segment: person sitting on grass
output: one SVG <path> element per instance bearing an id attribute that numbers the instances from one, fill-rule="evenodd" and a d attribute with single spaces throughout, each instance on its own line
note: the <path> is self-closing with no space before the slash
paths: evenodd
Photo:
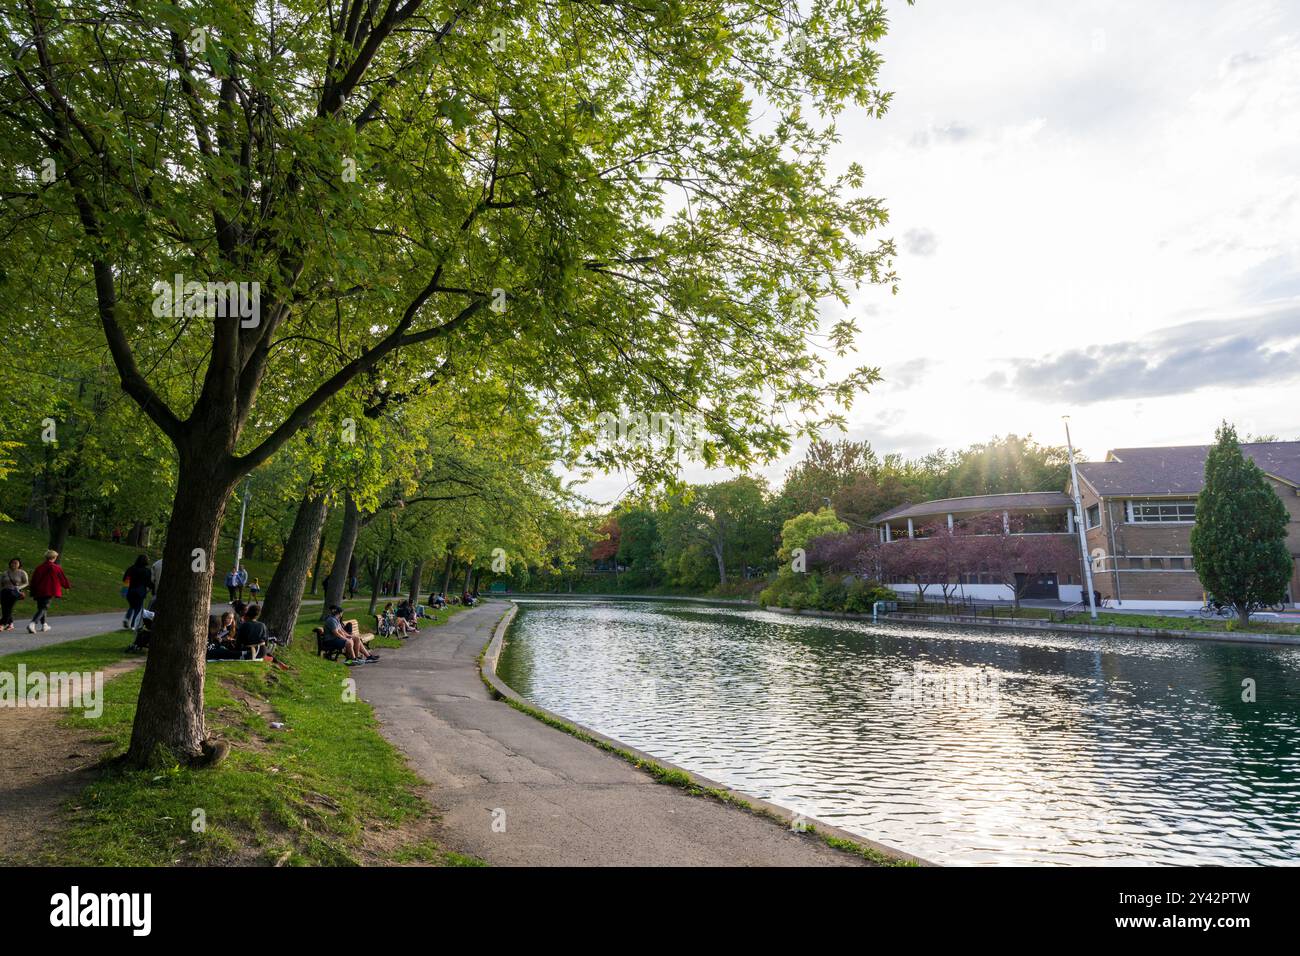
<path id="1" fill-rule="evenodd" d="M 239 649 L 241 659 L 257 660 L 263 656 L 269 636 L 268 630 L 265 624 L 258 620 L 260 613 L 260 605 L 252 604 L 246 608 L 243 620 L 236 629 L 235 641 Z"/>
<path id="2" fill-rule="evenodd" d="M 414 608 L 408 599 L 404 599 L 398 606 L 396 610 L 396 614 L 399 619 L 405 621 L 408 632 L 418 633 L 418 627 Z"/>
<path id="3" fill-rule="evenodd" d="M 236 626 L 236 619 L 233 611 L 227 611 L 219 616 L 210 614 L 208 624 L 208 637 L 207 660 L 224 660 L 239 659 L 239 650 L 235 640 Z"/>
<path id="4" fill-rule="evenodd" d="M 359 635 L 353 635 L 344 628 L 341 621 L 342 607 L 333 604 L 323 624 L 324 635 L 321 640 L 321 647 L 326 650 L 343 652 L 346 656 L 345 662 L 349 665 L 376 662 L 380 659 L 379 655 L 371 654 L 367 652 Z"/>
<path id="5" fill-rule="evenodd" d="M 388 602 L 383 609 L 382 616 L 384 622 L 386 626 L 396 632 L 399 637 L 405 639 L 407 636 L 408 627 L 406 619 L 395 612 L 392 602 Z"/>

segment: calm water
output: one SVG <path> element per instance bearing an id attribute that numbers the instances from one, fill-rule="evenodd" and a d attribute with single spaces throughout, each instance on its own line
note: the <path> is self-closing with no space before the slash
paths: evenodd
<path id="1" fill-rule="evenodd" d="M 778 804 L 938 862 L 973 864 L 1295 864 L 1300 856 L 1300 647 L 1261 647 L 1203 642 L 931 629 L 785 617 L 767 612 L 686 604 L 523 601 L 499 670 L 508 684 L 541 705 L 662 758 Z M 1243 702 L 1243 680 L 1254 680 L 1256 703 Z"/>

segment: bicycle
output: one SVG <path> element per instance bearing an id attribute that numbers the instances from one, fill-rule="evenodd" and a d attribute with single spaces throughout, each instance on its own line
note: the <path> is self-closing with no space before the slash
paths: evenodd
<path id="1" fill-rule="evenodd" d="M 1227 618 L 1233 614 L 1233 609 L 1228 605 L 1214 599 L 1209 599 L 1198 611 L 1199 616 L 1207 619 L 1215 617 Z"/>

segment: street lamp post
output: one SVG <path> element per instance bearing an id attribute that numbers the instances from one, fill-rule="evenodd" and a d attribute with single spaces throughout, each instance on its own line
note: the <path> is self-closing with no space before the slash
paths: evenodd
<path id="1" fill-rule="evenodd" d="M 241 514 L 235 560 L 235 571 L 238 572 L 241 566 L 243 551 L 243 540 L 245 525 L 246 512 L 250 494 L 249 483 L 250 482 L 246 481 L 241 506 Z"/>
<path id="2" fill-rule="evenodd" d="M 1094 621 L 1098 617 L 1090 562 L 1087 546 L 1085 523 L 1080 494 L 1078 476 L 1067 416 L 1062 416 L 1065 423 L 1075 517 L 1076 529 L 1079 540 L 1081 558 L 1086 584 L 1086 595 L 1091 617 Z"/>

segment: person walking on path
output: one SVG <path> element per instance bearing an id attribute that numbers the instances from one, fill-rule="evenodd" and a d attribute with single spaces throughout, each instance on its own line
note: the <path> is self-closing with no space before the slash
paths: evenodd
<path id="1" fill-rule="evenodd" d="M 23 597 L 23 591 L 29 586 L 29 579 L 26 571 L 22 569 L 21 559 L 14 557 L 9 560 L 7 569 L 0 577 L 0 631 L 10 631 L 14 630 L 13 615 L 14 604 Z"/>
<path id="2" fill-rule="evenodd" d="M 241 599 L 240 595 L 241 583 L 239 577 L 239 572 L 237 568 L 232 568 L 227 574 L 225 578 L 225 584 L 228 590 L 229 597 L 229 601 L 232 605 L 237 601 Z"/>
<path id="3" fill-rule="evenodd" d="M 152 570 L 146 555 L 140 554 L 133 565 L 126 569 L 123 580 L 128 607 L 127 614 L 123 622 L 124 629 L 134 630 L 139 626 L 144 607 L 145 600 L 154 585 Z"/>
<path id="4" fill-rule="evenodd" d="M 49 549 L 44 556 L 45 560 L 32 572 L 30 583 L 31 591 L 36 603 L 36 612 L 27 626 L 28 633 L 35 633 L 39 630 L 47 632 L 51 629 L 46 618 L 52 599 L 61 598 L 64 590 L 72 587 L 63 569 L 57 562 L 60 553 Z"/>

